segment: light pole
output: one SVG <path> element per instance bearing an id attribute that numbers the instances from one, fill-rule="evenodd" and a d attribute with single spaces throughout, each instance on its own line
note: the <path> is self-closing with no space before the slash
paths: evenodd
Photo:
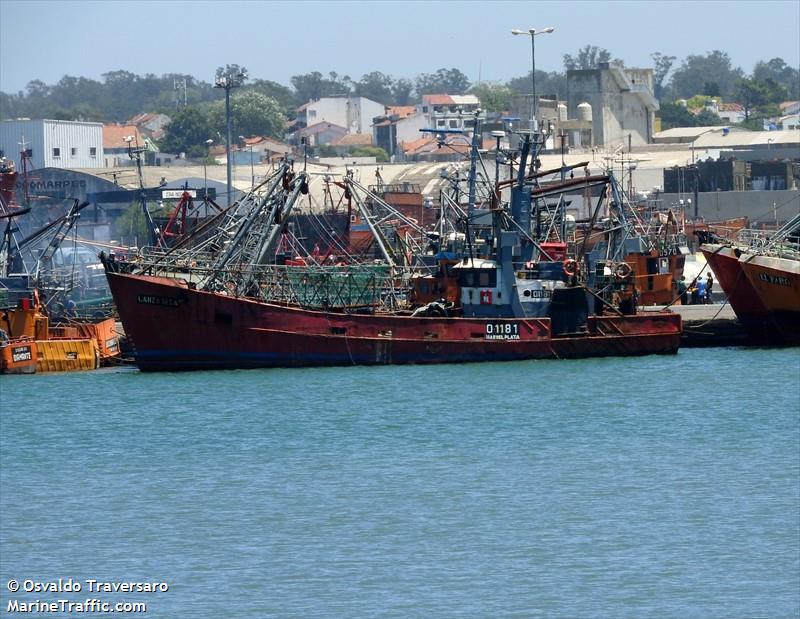
<path id="1" fill-rule="evenodd" d="M 251 186 L 255 186 L 254 164 L 253 159 L 253 148 L 252 144 L 247 144 L 245 137 L 240 135 L 239 139 L 249 147 L 250 152 L 251 172 Z"/>
<path id="2" fill-rule="evenodd" d="M 230 101 L 230 93 L 231 89 L 241 86 L 243 82 L 247 77 L 246 73 L 242 69 L 235 72 L 218 70 L 215 80 L 214 88 L 221 88 L 225 90 L 226 130 L 227 188 L 227 204 L 230 204 L 232 197 L 232 171 L 230 155 L 231 135 L 232 131 L 231 124 Z"/>
<path id="3" fill-rule="evenodd" d="M 538 122 L 536 118 L 537 109 L 535 79 L 535 36 L 540 34 L 553 33 L 554 27 L 547 27 L 538 30 L 533 28 L 526 30 L 514 29 L 510 32 L 514 35 L 529 35 L 531 40 L 532 60 L 532 72 L 531 76 L 532 88 L 531 115 L 531 131 L 535 133 L 538 129 Z"/>
<path id="4" fill-rule="evenodd" d="M 208 197 L 207 192 L 207 160 L 210 155 L 210 148 L 213 143 L 213 139 L 208 139 L 205 141 L 206 147 L 206 151 L 205 156 L 203 160 L 204 174 L 204 201 L 207 201 Z"/>

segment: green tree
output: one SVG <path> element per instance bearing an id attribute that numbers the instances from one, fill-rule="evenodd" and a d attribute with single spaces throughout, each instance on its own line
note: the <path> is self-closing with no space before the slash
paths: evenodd
<path id="1" fill-rule="evenodd" d="M 575 56 L 568 54 L 563 54 L 563 63 L 566 70 L 584 70 L 593 69 L 597 67 L 599 63 L 608 62 L 612 59 L 609 51 L 592 45 L 586 45 L 578 51 Z"/>
<path id="2" fill-rule="evenodd" d="M 740 81 L 738 85 L 737 98 L 744 108 L 745 118 L 745 122 L 749 120 L 751 115 L 755 111 L 760 112 L 760 116 L 765 117 L 771 112 L 775 112 L 777 104 L 783 101 L 786 96 L 786 90 L 772 79 L 768 78 L 763 82 L 752 79 L 745 79 Z"/>
<path id="3" fill-rule="evenodd" d="M 148 244 L 149 234 L 147 222 L 139 202 L 134 202 L 121 214 L 117 217 L 113 224 L 114 232 L 114 238 L 122 240 L 125 244 L 143 246 Z M 148 209 L 152 216 L 161 216 L 164 209 L 154 209 L 152 205 L 148 205 Z"/>
<path id="4" fill-rule="evenodd" d="M 385 150 L 376 146 L 359 146 L 357 147 L 351 147 L 348 152 L 350 156 L 359 157 L 376 157 L 377 162 L 389 162 L 389 157 Z"/>
<path id="5" fill-rule="evenodd" d="M 470 87 L 470 82 L 466 75 L 454 68 L 448 69 L 443 68 L 438 70 L 433 74 L 422 74 L 418 76 L 415 81 L 415 87 L 418 95 L 429 94 L 462 94 L 468 91 Z"/>
<path id="6" fill-rule="evenodd" d="M 567 82 L 565 73 L 551 72 L 547 72 L 536 70 L 536 88 L 538 96 L 555 95 L 558 99 L 563 100 L 567 98 Z M 507 84 L 508 88 L 515 94 L 529 96 L 531 93 L 531 77 L 530 72 L 525 76 L 517 77 L 510 80 Z"/>
<path id="7" fill-rule="evenodd" d="M 762 61 L 756 63 L 753 70 L 752 79 L 758 82 L 765 83 L 770 80 L 783 87 L 786 91 L 788 99 L 795 100 L 800 99 L 800 70 L 789 66 L 780 58 L 774 58 L 766 62 Z"/>
<path id="8" fill-rule="evenodd" d="M 393 90 L 393 79 L 389 76 L 377 71 L 363 75 L 355 85 L 355 94 L 372 100 L 387 105 L 391 104 L 394 99 Z"/>
<path id="9" fill-rule="evenodd" d="M 661 103 L 659 114 L 661 121 L 661 128 L 664 130 L 679 127 L 690 127 L 697 126 L 697 119 L 685 106 L 672 102 Z"/>
<path id="10" fill-rule="evenodd" d="M 676 57 L 663 54 L 659 52 L 650 54 L 654 64 L 654 94 L 656 98 L 660 100 L 664 94 L 666 78 L 671 69 Z"/>
<path id="11" fill-rule="evenodd" d="M 328 78 L 325 78 L 318 70 L 310 73 L 291 77 L 291 82 L 296 92 L 295 101 L 299 105 L 325 97 L 336 95 L 349 94 L 353 86 L 349 77 L 345 76 L 341 78 L 334 72 L 330 72 Z"/>
<path id="12" fill-rule="evenodd" d="M 296 106 L 295 97 L 291 89 L 273 81 L 257 79 L 251 82 L 247 88 L 242 91 L 252 90 L 276 101 L 285 112 L 292 112 Z"/>
<path id="13" fill-rule="evenodd" d="M 206 156 L 207 150 L 206 140 L 211 139 L 215 132 L 212 128 L 208 106 L 189 106 L 180 108 L 172 113 L 171 120 L 166 126 L 164 135 L 159 145 L 162 152 L 175 153 L 185 152 L 189 157 L 197 158 Z"/>
<path id="14" fill-rule="evenodd" d="M 488 82 L 483 82 L 479 84 L 473 85 L 469 92 L 474 95 L 480 100 L 481 108 L 487 111 L 504 111 L 509 110 L 513 93 L 507 85 L 503 84 Z"/>
<path id="15" fill-rule="evenodd" d="M 766 101 L 766 94 L 762 86 L 754 80 L 748 79 L 744 79 L 739 82 L 736 97 L 743 107 L 745 116 L 745 123 L 749 120 L 754 108 L 764 104 Z"/>
<path id="16" fill-rule="evenodd" d="M 704 109 L 699 112 L 695 118 L 696 126 L 719 126 L 725 124 L 723 120 L 715 113 L 708 109 Z"/>
<path id="17" fill-rule="evenodd" d="M 250 90 L 240 91 L 231 96 L 231 116 L 234 135 L 256 135 L 272 137 L 281 137 L 286 117 L 277 101 L 258 92 Z M 224 136 L 226 131 L 226 123 L 224 102 L 218 101 L 210 105 L 209 115 L 210 131 Z"/>
<path id="18" fill-rule="evenodd" d="M 411 80 L 404 78 L 396 79 L 392 86 L 392 95 L 394 103 L 399 106 L 405 106 L 410 104 L 412 100 L 412 94 L 415 86 Z"/>
<path id="19" fill-rule="evenodd" d="M 710 94 L 706 91 L 713 90 L 716 96 L 728 98 L 736 91 L 737 82 L 744 77 L 741 69 L 732 67 L 731 60 L 726 52 L 715 50 L 704 56 L 700 55 L 689 55 L 678 69 L 673 73 L 670 83 L 672 92 L 678 97 L 687 98 L 697 94 Z M 715 88 L 710 85 L 716 84 Z"/>

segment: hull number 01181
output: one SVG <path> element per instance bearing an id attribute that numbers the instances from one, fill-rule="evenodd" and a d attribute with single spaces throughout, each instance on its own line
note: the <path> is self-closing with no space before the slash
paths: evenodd
<path id="1" fill-rule="evenodd" d="M 486 326 L 485 339 L 519 340 L 520 339 L 518 323 L 487 323 Z"/>

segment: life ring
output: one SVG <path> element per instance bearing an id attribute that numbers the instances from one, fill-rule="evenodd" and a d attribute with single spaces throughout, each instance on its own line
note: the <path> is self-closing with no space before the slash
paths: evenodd
<path id="1" fill-rule="evenodd" d="M 631 274 L 632 270 L 629 264 L 625 262 L 622 262 L 617 265 L 614 270 L 615 275 L 619 279 L 625 279 Z"/>
<path id="2" fill-rule="evenodd" d="M 571 277 L 577 274 L 578 270 L 578 264 L 576 260 L 572 259 L 567 259 L 569 260 L 564 261 L 563 265 L 564 271 L 566 275 Z"/>

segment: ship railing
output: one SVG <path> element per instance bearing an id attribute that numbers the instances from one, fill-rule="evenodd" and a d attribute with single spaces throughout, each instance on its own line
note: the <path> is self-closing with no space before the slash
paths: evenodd
<path id="1" fill-rule="evenodd" d="M 191 270 L 192 281 L 208 281 L 215 292 L 232 296 L 241 296 L 272 303 L 286 304 L 315 309 L 340 309 L 374 307 L 383 305 L 394 296 L 391 291 L 399 289 L 399 285 L 389 266 L 382 264 L 315 266 L 255 265 L 230 267 L 222 269 L 195 267 Z M 240 284 L 245 273 L 250 284 L 248 290 L 242 291 Z"/>
<path id="2" fill-rule="evenodd" d="M 769 241 L 769 231 L 754 229 L 749 229 L 745 228 L 738 231 L 737 236 L 737 241 L 754 249 L 765 247 Z"/>

